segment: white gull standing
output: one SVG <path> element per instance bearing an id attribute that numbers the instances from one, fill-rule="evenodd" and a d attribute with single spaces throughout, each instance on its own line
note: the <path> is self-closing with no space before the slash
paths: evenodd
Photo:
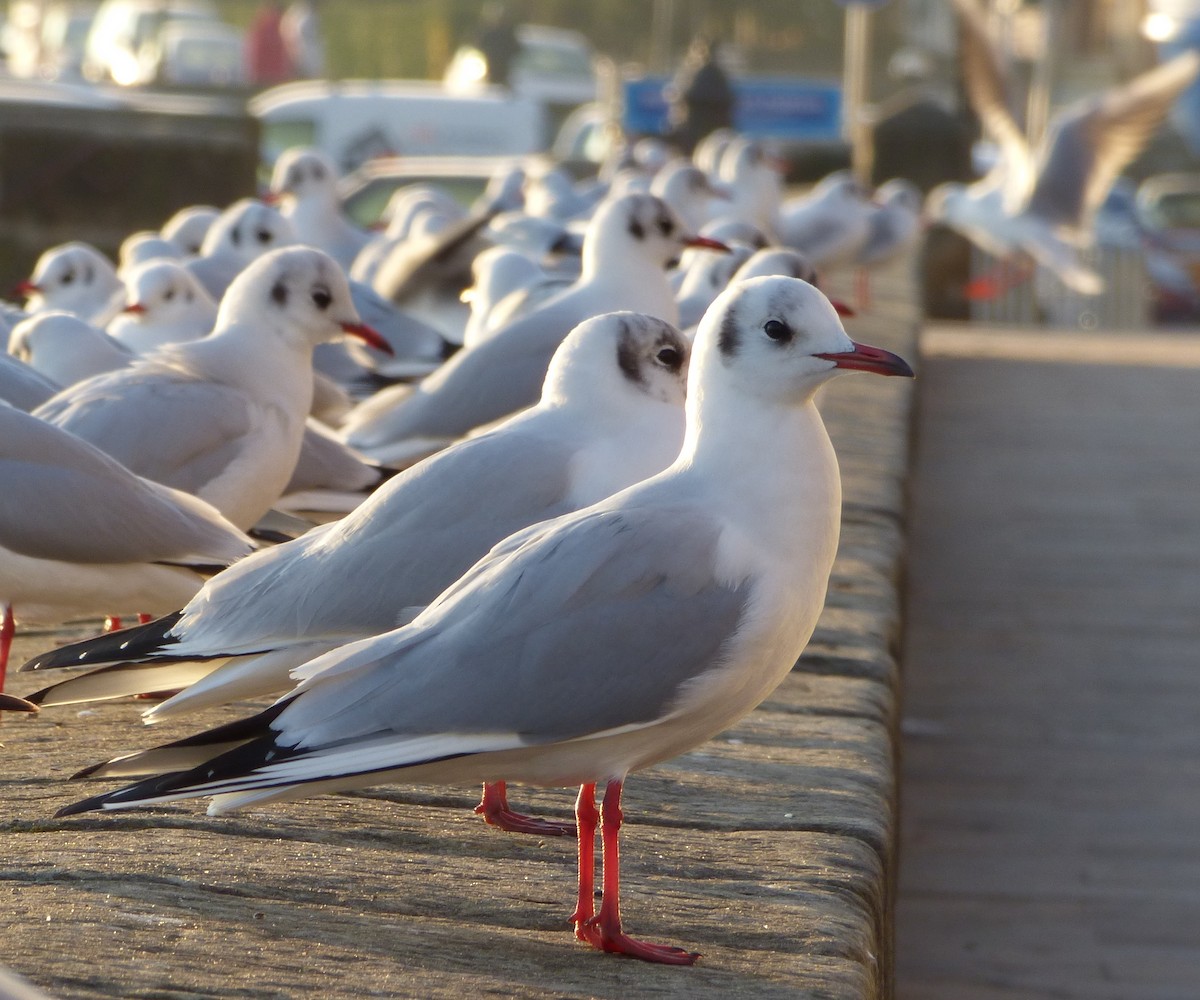
<path id="1" fill-rule="evenodd" d="M 172 345 L 139 359 L 131 367 L 89 379 L 60 393 L 35 411 L 37 415 L 85 438 L 143 476 L 203 497 L 243 530 L 252 526 L 278 498 L 294 471 L 313 395 L 313 347 L 349 332 L 379 346 L 379 337 L 361 323 L 352 305 L 345 276 L 333 260 L 319 250 L 297 247 L 276 251 L 254 262 L 236 279 L 222 301 L 213 333 L 203 339 Z"/>
<path id="2" fill-rule="evenodd" d="M 111 261 L 89 244 L 77 241 L 53 247 L 40 255 L 30 278 L 19 283 L 14 291 L 27 297 L 26 310 L 31 313 L 48 310 L 59 310 L 72 313 L 88 322 L 103 326 L 122 305 L 124 288 Z"/>
<path id="3" fill-rule="evenodd" d="M 127 367 L 134 359 L 134 353 L 126 346 L 110 336 L 106 332 L 71 313 L 57 310 L 48 310 L 35 313 L 17 324 L 10 333 L 8 352 L 60 386 L 65 387 L 99 374 Z"/>
<path id="4" fill-rule="evenodd" d="M 146 713 L 150 720 L 231 700 L 286 689 L 289 670 L 331 647 L 394 628 L 404 609 L 426 605 L 497 542 L 527 525 L 585 506 L 665 468 L 679 452 L 684 430 L 683 406 L 688 352 L 686 341 L 667 323 L 638 313 L 611 313 L 585 321 L 567 337 L 553 358 L 539 404 L 484 433 L 466 440 L 397 475 L 339 523 L 260 552 L 213 579 L 181 613 L 124 633 L 118 642 L 88 640 L 34 659 L 27 669 L 116 663 L 107 671 L 65 681 L 37 695 L 47 706 L 175 688 L 209 674 L 205 680 Z"/>
<path id="5" fill-rule="evenodd" d="M 131 611 L 159 612 L 193 596 L 204 581 L 197 569 L 218 569 L 252 550 L 250 541 L 203 501 L 138 477 L 110 457 L 71 434 L 12 407 L 0 403 L 0 567 L 0 689 L 3 682 L 16 615 L 20 620 L 55 624 L 73 618 Z"/>
<path id="6" fill-rule="evenodd" d="M 319 150 L 309 147 L 296 147 L 282 152 L 275 164 L 270 184 L 270 194 L 292 226 L 299 242 L 324 250 L 348 271 L 359 253 L 371 239 L 371 234 L 351 224 L 343 215 L 338 190 L 338 172 L 332 160 Z"/>
<path id="7" fill-rule="evenodd" d="M 217 303 L 191 272 L 178 261 L 157 259 L 148 261 L 132 269 L 125 279 L 127 302 L 106 328 L 109 335 L 134 353 L 142 354 L 169 344 L 198 339 L 212 331 L 217 317 Z"/>
<path id="8" fill-rule="evenodd" d="M 476 427 L 486 424 L 536 402 L 553 351 L 574 326 L 592 316 L 617 309 L 641 312 L 674 323 L 679 317 L 663 267 L 687 246 L 700 245 L 725 250 L 725 246 L 689 233 L 666 203 L 651 195 L 631 195 L 603 203 L 589 224 L 580 279 L 537 308 L 500 329 L 483 342 L 455 354 L 445 365 L 415 386 L 383 391 L 352 410 L 341 430 L 346 442 L 383 462 L 399 461 L 440 448 Z"/>
<path id="9" fill-rule="evenodd" d="M 759 704 L 790 671 L 818 622 L 838 541 L 841 493 L 836 457 L 812 396 L 843 369 L 911 376 L 910 368 L 894 354 L 851 342 L 830 303 L 811 284 L 772 276 L 734 286 L 719 298 L 700 326 L 689 376 L 686 437 L 678 459 L 662 473 L 581 511 L 526 529 L 499 544 L 409 625 L 335 650 L 295 671 L 299 686 L 264 713 L 176 743 L 165 751 L 172 772 L 68 806 L 60 815 L 214 795 L 211 811 L 393 781 L 447 782 L 515 780 L 541 785 L 578 785 L 579 884 L 573 920 L 577 937 L 597 948 L 658 962 L 690 965 L 698 956 L 683 949 L 638 941 L 624 933 L 620 916 L 618 842 L 625 776 L 692 749 L 739 720 Z M 595 914 L 593 855 L 597 824 L 603 827 L 603 900 Z M 598 782 L 607 783 L 601 811 L 593 803 Z"/>

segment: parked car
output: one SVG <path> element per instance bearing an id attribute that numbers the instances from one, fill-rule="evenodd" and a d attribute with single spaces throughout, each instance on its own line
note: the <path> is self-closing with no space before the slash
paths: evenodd
<path id="1" fill-rule="evenodd" d="M 376 157 L 400 154 L 407 156 L 499 155 L 518 156 L 537 151 L 541 145 L 543 110 L 534 100 L 492 90 L 472 95 L 453 94 L 437 82 L 412 80 L 386 80 L 378 81 L 305 81 L 280 85 L 253 97 L 247 107 L 262 124 L 263 161 L 270 166 L 283 150 L 295 146 L 315 146 L 330 155 L 345 173 Z"/>
<path id="2" fill-rule="evenodd" d="M 343 178 L 340 188 L 343 211 L 362 227 L 371 227 L 379 220 L 391 196 L 397 189 L 415 184 L 429 184 L 446 192 L 465 208 L 469 208 L 482 193 L 493 176 L 522 158 L 509 156 L 403 156 L 377 158 L 364 164 Z"/>
<path id="3" fill-rule="evenodd" d="M 139 83 L 186 87 L 234 87 L 246 84 L 243 32 L 223 22 L 200 20 L 179 20 L 166 23 L 153 39 L 143 45 L 139 54 Z"/>
<path id="4" fill-rule="evenodd" d="M 168 25 L 184 21 L 213 23 L 219 21 L 216 8 L 205 0 L 106 0 L 99 7 L 87 37 L 82 68 L 84 77 L 94 82 L 112 82 L 127 86 L 144 82 L 142 55 L 143 47 L 154 42 Z"/>

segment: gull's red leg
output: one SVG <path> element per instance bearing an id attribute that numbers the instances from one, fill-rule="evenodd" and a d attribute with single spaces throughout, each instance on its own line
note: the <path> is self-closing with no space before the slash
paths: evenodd
<path id="1" fill-rule="evenodd" d="M 486 823 L 506 831 L 543 836 L 564 836 L 573 834 L 576 827 L 572 824 L 538 819 L 514 812 L 508 806 L 505 782 L 484 783 L 481 802 L 475 807 L 474 812 L 482 816 Z"/>
<path id="2" fill-rule="evenodd" d="M 15 630 L 15 622 L 11 604 L 4 604 L 2 620 L 0 620 L 0 691 L 4 691 L 4 686 L 8 661 Z"/>
<path id="3" fill-rule="evenodd" d="M 120 617 L 110 615 L 105 618 L 103 633 L 111 633 L 122 629 L 122 621 Z"/>
<path id="4" fill-rule="evenodd" d="M 139 624 L 146 624 L 154 620 L 154 616 L 147 613 L 140 613 L 137 615 Z"/>
<path id="5" fill-rule="evenodd" d="M 611 779 L 606 785 L 601 811 L 603 874 L 603 893 L 599 915 L 588 921 L 586 929 L 596 931 L 598 941 L 587 938 L 590 942 L 605 951 L 627 955 L 648 961 L 667 964 L 691 965 L 701 956 L 673 946 L 652 944 L 633 939 L 622 931 L 619 898 L 620 885 L 618 839 L 623 816 L 620 804 L 623 781 Z M 580 887 L 582 892 L 583 879 L 581 863 Z M 583 827 L 581 823 L 581 859 Z"/>
<path id="6" fill-rule="evenodd" d="M 578 888 L 576 908 L 569 919 L 575 924 L 576 937 L 596 947 L 601 947 L 598 933 L 591 926 L 594 916 L 594 869 L 595 835 L 600 816 L 594 803 L 595 783 L 580 785 L 575 809 L 577 821 L 578 845 Z"/>

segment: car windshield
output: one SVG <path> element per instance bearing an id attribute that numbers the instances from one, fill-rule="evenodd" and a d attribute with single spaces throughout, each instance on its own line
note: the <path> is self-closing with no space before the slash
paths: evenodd
<path id="1" fill-rule="evenodd" d="M 1200 228 L 1200 190 L 1162 195 L 1150 208 L 1149 215 L 1154 224 L 1164 229 L 1181 228 Z"/>

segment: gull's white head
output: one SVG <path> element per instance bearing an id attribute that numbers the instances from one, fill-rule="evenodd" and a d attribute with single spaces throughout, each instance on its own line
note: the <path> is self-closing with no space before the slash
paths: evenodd
<path id="1" fill-rule="evenodd" d="M 612 400 L 622 398 L 647 399 L 680 407 L 684 404 L 690 350 L 684 337 L 670 324 L 645 314 L 623 311 L 593 317 L 576 326 L 557 349 L 549 367 L 543 390 L 543 400 L 556 403 L 598 400 L 607 409 L 613 409 Z"/>
<path id="2" fill-rule="evenodd" d="M 123 278 L 133 269 L 149 261 L 160 259 L 178 260 L 184 255 L 175 244 L 158 233 L 149 231 L 140 231 L 131 234 L 122 241 L 118 255 L 118 272 Z"/>
<path id="3" fill-rule="evenodd" d="M 152 260 L 134 269 L 126 280 L 127 299 L 123 312 L 133 315 L 143 323 L 168 324 L 185 323 L 192 320 L 212 326 L 216 313 L 216 303 L 190 272 L 178 262 L 169 260 Z"/>
<path id="4" fill-rule="evenodd" d="M 201 257 L 223 256 L 244 266 L 267 252 L 296 243 L 295 229 L 275 208 L 257 200 L 248 198 L 239 200 L 224 211 L 208 230 L 201 248 Z"/>
<path id="5" fill-rule="evenodd" d="M 692 370 L 689 382 L 689 406 L 702 404 L 706 395 L 752 397 L 766 404 L 801 405 L 808 402 L 818 387 L 844 370 L 860 370 L 886 375 L 912 376 L 912 371 L 902 359 L 892 353 L 854 342 L 846 333 L 836 309 L 820 291 L 806 281 L 784 276 L 765 276 L 735 283 L 719 296 L 706 313 L 695 338 Z"/>
<path id="6" fill-rule="evenodd" d="M 106 303 L 122 285 L 114 267 L 108 259 L 92 246 L 81 242 L 71 242 L 47 250 L 39 257 L 30 280 L 19 283 L 16 292 L 30 297 L 26 307 L 30 312 L 46 309 L 58 309 L 86 317 Z"/>
<path id="7" fill-rule="evenodd" d="M 221 214 L 215 207 L 204 205 L 188 206 L 178 211 L 162 226 L 161 236 L 176 245 L 185 257 L 194 257 L 199 255 L 208 230 Z"/>
<path id="8" fill-rule="evenodd" d="M 648 194 L 629 194 L 616 199 L 607 200 L 600 205 L 588 227 L 584 243 L 584 271 L 594 272 L 596 268 L 623 265 L 624 270 L 649 266 L 665 267 L 669 262 L 677 259 L 686 247 L 703 247 L 724 252 L 729 248 L 717 241 L 697 235 L 688 229 L 673 209 L 659 197 Z"/>
<path id="9" fill-rule="evenodd" d="M 310 199 L 331 204 L 337 204 L 337 185 L 339 177 L 335 163 L 324 153 L 312 147 L 298 147 L 284 151 L 276 161 L 269 188 L 272 195 L 281 199 L 291 198 L 298 201 Z"/>
<path id="10" fill-rule="evenodd" d="M 232 282 L 220 305 L 217 320 L 217 330 L 248 324 L 268 328 L 296 347 L 310 349 L 320 343 L 335 340 L 344 332 L 359 337 L 371 346 L 391 355 L 391 348 L 380 335 L 362 322 L 353 304 L 348 281 L 342 268 L 323 251 L 307 247 L 290 247 L 270 252 L 252 263 Z"/>

